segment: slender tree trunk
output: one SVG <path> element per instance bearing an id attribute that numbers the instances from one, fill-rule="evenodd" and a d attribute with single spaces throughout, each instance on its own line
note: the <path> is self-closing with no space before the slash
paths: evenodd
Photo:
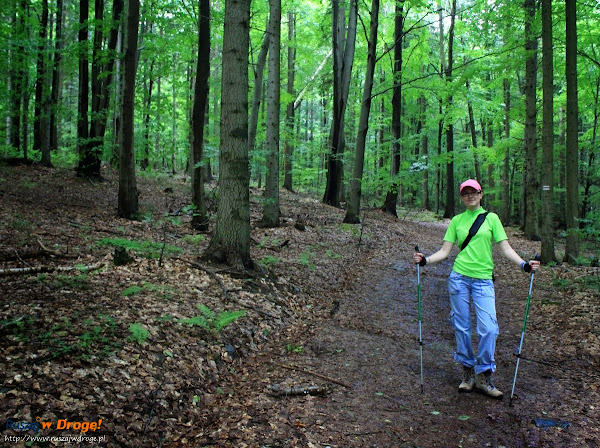
<path id="1" fill-rule="evenodd" d="M 387 192 L 382 209 L 384 212 L 397 217 L 397 213 L 396 209 L 398 198 L 398 194 L 400 186 L 397 177 L 399 172 L 401 147 L 400 141 L 401 135 L 401 123 L 402 91 L 401 78 L 402 74 L 404 29 L 404 21 L 405 17 L 403 9 L 404 1 L 396 1 L 395 8 L 394 37 L 394 71 L 393 73 L 394 85 L 392 96 L 392 138 L 393 136 L 390 172 L 391 179 L 390 186 Z"/>
<path id="2" fill-rule="evenodd" d="M 566 84 L 567 98 L 566 103 L 567 107 L 566 116 L 567 123 L 566 128 L 566 186 L 567 190 L 566 201 L 566 215 L 567 233 L 564 262 L 576 263 L 579 255 L 579 240 L 577 220 L 579 216 L 578 207 L 578 107 L 577 80 L 577 33 L 576 0 L 565 0 L 566 24 Z"/>
<path id="3" fill-rule="evenodd" d="M 252 266 L 250 251 L 249 169 L 248 160 L 248 67 L 250 7 L 250 0 L 225 0 L 225 8 L 222 61 L 221 112 L 221 132 L 219 176 L 219 198 L 215 230 L 205 255 L 209 258 L 225 262 L 240 269 Z"/>
<path id="4" fill-rule="evenodd" d="M 524 5 L 526 17 L 525 24 L 525 47 L 527 54 L 525 73 L 525 109 L 524 147 L 525 155 L 523 195 L 523 230 L 526 238 L 535 240 L 539 240 L 538 229 L 538 221 L 536 204 L 539 187 L 537 175 L 538 171 L 537 162 L 537 110 L 536 99 L 537 77 L 537 53 L 538 49 L 537 38 L 533 29 L 533 23 L 537 8 L 535 0 L 525 0 Z"/>
<path id="5" fill-rule="evenodd" d="M 39 36 L 37 64 L 36 94 L 35 103 L 34 139 L 33 148 L 41 152 L 41 164 L 44 166 L 51 166 L 50 153 L 50 123 L 49 119 L 50 97 L 50 80 L 47 68 L 48 57 L 46 56 L 48 43 L 48 0 L 42 0 L 42 10 Z"/>
<path id="6" fill-rule="evenodd" d="M 136 219 L 138 212 L 138 194 L 136 182 L 134 147 L 134 111 L 135 83 L 137 67 L 136 61 L 138 37 L 139 14 L 140 0 L 128 0 L 128 6 L 124 62 L 123 83 L 122 115 L 121 122 L 122 129 L 120 133 L 121 137 L 121 154 L 119 168 L 118 216 L 128 219 Z"/>
<path id="7" fill-rule="evenodd" d="M 62 40 L 63 4 L 63 0 L 57 0 L 56 8 L 57 8 L 56 17 L 55 44 L 52 77 L 51 99 L 50 130 L 49 145 L 52 150 L 57 150 L 59 145 L 59 140 L 58 123 L 57 118 L 60 94 L 61 86 L 61 78 L 60 73 L 62 57 L 62 48 L 63 44 Z"/>
<path id="8" fill-rule="evenodd" d="M 510 224 L 511 201 L 510 194 L 510 184 L 509 180 L 510 170 L 510 145 L 507 144 L 506 146 L 503 164 L 503 174 L 502 183 L 503 199 L 502 220 L 506 225 Z M 508 79 L 506 76 L 503 83 L 505 110 L 504 119 L 504 139 L 508 142 L 510 138 L 510 109 L 511 105 L 510 101 L 511 97 L 510 92 L 510 84 Z"/>
<path id="9" fill-rule="evenodd" d="M 454 177 L 454 156 L 453 152 L 454 144 L 454 125 L 450 120 L 446 126 L 446 147 L 448 158 L 446 177 L 446 204 L 444 214 L 445 219 L 453 217 L 455 212 Z M 446 85 L 450 86 L 452 81 L 453 61 L 453 52 L 454 30 L 456 10 L 456 0 L 452 1 L 451 19 L 448 42 L 448 63 L 446 69 Z M 451 109 L 453 105 L 453 97 L 450 93 L 447 103 L 447 107 Z"/>
<path id="10" fill-rule="evenodd" d="M 152 60 L 144 78 L 144 126 L 143 149 L 140 159 L 140 168 L 145 171 L 149 166 L 150 151 L 151 147 L 150 140 L 150 125 L 151 113 L 152 97 L 154 85 L 153 73 L 154 69 L 154 60 Z"/>
<path id="11" fill-rule="evenodd" d="M 284 188 L 289 191 L 293 191 L 292 158 L 294 147 L 293 141 L 294 137 L 295 109 L 296 102 L 289 101 L 286 108 L 286 129 L 287 127 L 284 155 Z M 288 98 L 294 98 L 295 62 L 296 49 L 295 28 L 295 12 L 289 10 L 288 15 L 288 54 L 287 87 Z"/>
<path id="12" fill-rule="evenodd" d="M 542 190 L 541 194 L 542 202 L 541 251 L 541 261 L 545 264 L 556 261 L 554 242 L 553 203 L 554 148 L 553 96 L 553 44 L 552 21 L 552 0 L 542 0 L 542 59 L 543 81 L 543 119 L 542 142 L 543 159 L 541 176 Z"/>
<path id="13" fill-rule="evenodd" d="M 344 120 L 350 85 L 355 49 L 357 14 L 357 0 L 350 0 L 350 10 L 348 22 L 347 36 L 344 40 L 344 21 L 340 12 L 340 0 L 332 0 L 333 14 L 333 56 L 334 60 L 333 67 L 334 74 L 333 91 L 333 117 L 329 146 L 330 150 L 327 159 L 327 184 L 323 199 L 324 203 L 338 207 L 340 195 L 343 170 L 344 138 Z"/>
<path id="14" fill-rule="evenodd" d="M 249 123 L 249 139 L 248 137 L 250 155 L 254 150 L 258 125 L 258 121 L 262 96 L 263 74 L 266 63 L 270 41 L 270 34 L 267 30 L 265 33 L 255 68 L 254 73 L 254 84 L 250 118 Z M 269 25 L 266 26 L 269 30 Z"/>
<path id="15" fill-rule="evenodd" d="M 347 212 L 343 222 L 356 224 L 360 222 L 361 187 L 364 167 L 364 159 L 366 142 L 372 98 L 372 89 L 373 85 L 376 60 L 376 52 L 379 6 L 379 0 L 372 0 L 371 13 L 370 33 L 368 45 L 367 65 L 364 86 L 362 102 L 357 135 L 355 157 L 353 171 L 353 176 L 350 183 L 351 187 L 350 197 Z"/>
<path id="16" fill-rule="evenodd" d="M 431 210 L 429 190 L 429 173 L 430 165 L 429 167 L 428 142 L 428 138 L 426 126 L 427 118 L 427 100 L 423 94 L 420 99 L 420 115 L 421 127 L 420 150 L 421 161 L 424 165 L 422 183 L 421 187 L 422 191 L 422 206 L 427 210 Z"/>
<path id="17" fill-rule="evenodd" d="M 586 225 L 585 221 L 588 210 L 588 203 L 590 199 L 590 190 L 593 180 L 596 176 L 594 172 L 595 170 L 595 155 L 596 141 L 598 126 L 598 120 L 600 113 L 599 109 L 600 89 L 600 75 L 596 80 L 596 88 L 594 98 L 594 119 L 592 131 L 591 147 L 589 151 L 588 160 L 585 178 L 585 183 L 581 216 L 580 224 L 580 228 Z"/>
<path id="18" fill-rule="evenodd" d="M 79 88 L 78 111 L 77 134 L 77 144 L 79 156 L 79 163 L 77 173 L 80 176 L 86 176 L 91 163 L 88 152 L 89 144 L 88 114 L 89 100 L 89 70 L 88 47 L 88 29 L 89 7 L 88 0 L 80 0 L 80 14 L 78 39 L 79 45 Z"/>
<path id="19" fill-rule="evenodd" d="M 178 61 L 177 54 L 173 54 L 173 59 L 172 86 L 172 113 L 171 132 L 172 146 L 171 161 L 172 175 L 176 175 L 176 157 L 178 148 L 177 147 L 177 109 L 178 105 L 177 100 L 176 82 Z"/>
<path id="20" fill-rule="evenodd" d="M 204 159 L 203 149 L 204 145 L 205 119 L 207 112 L 209 89 L 211 39 L 210 34 L 210 0 L 199 0 L 199 28 L 197 68 L 192 118 L 192 202 L 195 208 L 191 224 L 193 228 L 202 231 L 208 230 L 208 220 L 204 195 L 205 170 L 203 165 Z"/>
<path id="21" fill-rule="evenodd" d="M 271 36 L 268 55 L 268 63 L 269 67 L 267 93 L 266 153 L 266 164 L 267 170 L 265 180 L 264 205 L 261 226 L 266 227 L 278 227 L 280 211 L 279 194 L 279 154 L 280 132 L 280 85 L 281 69 L 280 65 L 281 33 L 281 0 L 269 0 L 270 11 L 269 26 Z"/>
<path id="22" fill-rule="evenodd" d="M 481 173 L 479 159 L 477 153 L 477 146 L 478 148 L 477 139 L 472 101 L 468 98 L 467 104 L 468 108 L 469 122 L 469 128 L 473 150 L 474 167 L 475 173 L 475 178 L 481 183 L 483 179 Z M 468 93 L 470 89 L 470 84 L 468 79 L 465 85 Z"/>

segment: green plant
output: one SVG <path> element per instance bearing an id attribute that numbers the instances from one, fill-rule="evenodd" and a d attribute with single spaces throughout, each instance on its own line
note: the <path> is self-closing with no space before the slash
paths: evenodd
<path id="1" fill-rule="evenodd" d="M 195 234 L 197 235 L 187 235 L 183 238 L 184 242 L 188 243 L 189 244 L 196 245 L 205 240 L 206 239 L 205 235 L 199 234 Z"/>
<path id="2" fill-rule="evenodd" d="M 315 271 L 315 267 L 313 262 L 312 261 L 313 256 L 314 258 L 314 253 L 303 252 L 300 256 L 299 262 L 304 265 L 310 267 L 308 268 Z"/>
<path id="3" fill-rule="evenodd" d="M 261 266 L 266 267 L 270 266 L 271 265 L 276 265 L 280 261 L 278 257 L 272 256 L 268 256 L 264 257 L 260 260 L 258 262 Z"/>
<path id="4" fill-rule="evenodd" d="M 20 218 L 15 218 L 10 222 L 9 227 L 14 230 L 29 230 L 33 228 L 33 223 L 29 222 L 31 221 L 24 220 Z"/>
<path id="5" fill-rule="evenodd" d="M 163 247 L 163 243 L 156 243 L 148 240 L 142 241 L 138 241 L 121 238 L 104 238 L 95 243 L 100 247 L 104 247 L 108 246 L 121 249 L 128 251 L 133 251 L 146 258 L 154 259 L 155 258 L 160 258 Z M 175 254 L 180 253 L 184 250 L 175 246 L 165 245 L 164 250 L 164 254 Z"/>
<path id="6" fill-rule="evenodd" d="M 179 322 L 194 326 L 199 326 L 214 333 L 218 333 L 224 328 L 246 314 L 246 312 L 242 310 L 238 311 L 224 311 L 216 313 L 206 306 L 202 304 L 198 304 L 197 307 L 201 314 L 188 319 L 181 319 Z"/>
<path id="7" fill-rule="evenodd" d="M 338 259 L 342 256 L 334 252 L 330 249 L 327 249 L 325 252 L 326 257 L 333 259 Z"/>
<path id="8" fill-rule="evenodd" d="M 144 289 L 145 288 L 135 285 L 134 285 L 125 289 L 121 294 L 126 297 L 134 295 L 139 293 L 143 291 Z"/>
<path id="9" fill-rule="evenodd" d="M 57 276 L 53 283 L 54 288 L 62 289 L 67 288 L 81 290 L 86 290 L 90 288 L 89 281 L 89 277 L 86 273 L 74 276 L 62 275 Z"/>
<path id="10" fill-rule="evenodd" d="M 146 342 L 150 334 L 148 330 L 138 323 L 134 323 L 129 326 L 129 330 L 130 334 L 129 339 L 141 345 Z"/>
<path id="11" fill-rule="evenodd" d="M 286 351 L 289 353 L 303 353 L 304 351 L 304 349 L 302 345 L 291 344 L 287 344 L 286 347 Z"/>
<path id="12" fill-rule="evenodd" d="M 552 280 L 552 285 L 557 288 L 560 288 L 565 289 L 571 286 L 573 282 L 569 279 L 563 278 L 556 278 Z"/>

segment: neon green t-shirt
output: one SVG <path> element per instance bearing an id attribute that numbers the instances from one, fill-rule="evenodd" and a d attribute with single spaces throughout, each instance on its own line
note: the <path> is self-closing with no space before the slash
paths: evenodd
<path id="1" fill-rule="evenodd" d="M 492 274 L 494 267 L 492 255 L 492 243 L 497 243 L 508 238 L 497 214 L 493 213 L 489 213 L 478 231 L 472 238 L 466 248 L 460 251 L 456 258 L 453 266 L 453 270 L 458 273 L 472 278 L 483 279 L 492 279 Z M 462 213 L 457 215 L 452 219 L 443 240 L 456 244 L 460 248 L 477 216 L 485 211 L 481 206 L 478 210 L 472 211 L 467 210 Z"/>

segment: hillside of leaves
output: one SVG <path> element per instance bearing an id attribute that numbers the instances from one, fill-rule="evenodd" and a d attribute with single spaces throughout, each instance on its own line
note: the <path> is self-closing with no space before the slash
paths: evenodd
<path id="1" fill-rule="evenodd" d="M 282 191 L 282 226 L 273 230 L 256 227 L 262 212 L 260 192 L 252 190 L 252 256 L 257 268 L 251 272 L 236 272 L 224 266 L 207 265 L 201 257 L 211 235 L 196 234 L 190 229 L 189 180 L 184 177 L 143 176 L 138 184 L 142 214 L 139 221 L 116 219 L 117 178 L 114 172 L 105 170 L 103 183 L 76 178 L 73 171 L 22 166 L 0 168 L 0 420 L 41 421 L 102 421 L 99 429 L 86 435 L 107 436 L 104 446 L 145 447 L 170 446 L 229 446 L 230 431 L 253 447 L 269 427 L 253 426 L 248 411 L 272 384 L 263 384 L 264 390 L 247 390 L 264 372 L 264 364 L 247 361 L 266 358 L 270 352 L 295 354 L 301 349 L 294 336 L 306 330 L 306 324 L 328 320 L 339 305 L 339 294 L 365 261 L 383 254 L 405 260 L 417 238 L 423 247 L 433 248 L 440 242 L 431 233 L 432 224 L 411 222 L 435 219 L 419 210 L 405 210 L 397 220 L 374 209 L 366 211 L 360 226 L 341 224 L 345 211 L 324 205 L 312 198 Z M 537 285 L 544 299 L 536 304 L 531 330 L 538 333 L 535 356 L 567 361 L 569 368 L 589 368 L 600 365 L 599 321 L 600 285 L 597 268 L 558 266 L 544 268 Z M 290 440 L 286 446 L 299 446 L 293 440 L 309 440 L 310 426 L 291 425 L 280 440 Z M 598 377 L 590 377 L 585 388 L 592 397 L 598 395 Z M 69 430 L 42 430 L 43 435 L 63 435 Z M 537 243 L 516 241 L 533 252 Z M 214 212 L 215 194 L 212 188 L 208 198 Z M 356 401 L 367 402 L 373 397 L 353 396 Z M 235 397 L 244 392 L 246 401 L 238 402 Z M 345 444 L 336 433 L 337 447 Z M 352 328 L 359 316 L 346 323 Z M 556 351 L 557 337 L 564 341 Z M 544 344 L 554 349 L 546 354 Z"/>

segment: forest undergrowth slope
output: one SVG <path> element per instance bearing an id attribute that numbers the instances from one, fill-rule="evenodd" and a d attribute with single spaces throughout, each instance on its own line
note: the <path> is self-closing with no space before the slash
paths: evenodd
<path id="1" fill-rule="evenodd" d="M 364 210 L 362 225 L 341 224 L 344 210 L 329 207 L 305 195 L 282 192 L 282 226 L 274 229 L 257 228 L 261 216 L 260 191 L 251 191 L 252 254 L 257 270 L 244 273 L 206 264 L 199 258 L 211 237 L 190 231 L 189 184 L 184 177 L 141 176 L 138 183 L 142 216 L 139 222 L 116 219 L 117 176 L 108 170 L 99 184 L 76 178 L 71 171 L 18 166 L 0 168 L 0 422 L 3 426 L 1 446 L 48 446 L 41 442 L 5 442 L 4 437 L 35 433 L 7 428 L 5 422 L 51 423 L 37 435 L 45 437 L 84 436 L 96 446 L 150 447 L 209 446 L 238 447 L 371 446 L 376 447 L 493 446 L 563 447 L 600 446 L 598 402 L 599 333 L 597 328 L 600 284 L 597 269 L 564 265 L 543 268 L 537 276 L 524 354 L 532 360 L 521 363 L 514 408 L 479 395 L 459 396 L 456 392 L 457 371 L 451 360 L 452 338 L 444 283 L 451 264 L 428 267 L 423 272 L 425 393 L 420 392 L 416 317 L 415 268 L 409 262 L 415 243 L 428 253 L 438 249 L 446 223 L 420 210 L 402 210 L 397 220 L 374 209 Z M 501 332 L 497 354 L 499 386 L 508 393 L 515 361 L 513 354 L 521 329 L 528 277 L 499 260 L 497 290 Z M 513 245 L 523 256 L 534 256 L 540 244 L 523 240 L 515 229 L 508 229 Z M 565 425 L 539 429 L 534 421 L 543 417 Z M 123 256 L 123 264 L 115 265 L 115 255 Z"/>

